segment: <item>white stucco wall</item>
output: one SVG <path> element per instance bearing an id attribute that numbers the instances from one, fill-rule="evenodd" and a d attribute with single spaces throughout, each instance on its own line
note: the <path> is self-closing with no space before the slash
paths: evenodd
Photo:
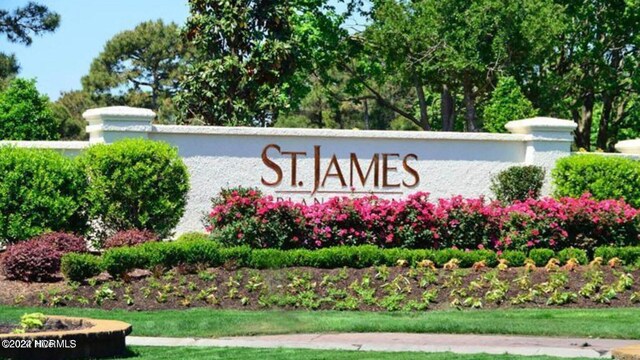
<path id="1" fill-rule="evenodd" d="M 572 121 L 544 118 L 536 118 L 510 122 L 507 127 L 511 134 L 377 131 L 347 130 L 250 128 L 150 125 L 155 114 L 149 110 L 122 107 L 88 110 L 84 115 L 89 124 L 87 131 L 90 135 L 89 142 L 13 142 L 15 146 L 50 148 L 74 156 L 93 143 L 109 143 L 125 137 L 139 137 L 162 141 L 177 147 L 189 170 L 191 186 L 186 212 L 176 230 L 176 234 L 203 230 L 202 218 L 210 208 L 210 200 L 223 188 L 241 186 L 260 188 L 263 192 L 278 198 L 309 202 L 322 201 L 334 196 L 361 196 L 372 193 L 382 197 L 400 198 L 418 191 L 427 191 L 435 199 L 459 194 L 468 197 L 489 196 L 491 179 L 499 171 L 514 165 L 539 165 L 550 171 L 558 158 L 570 155 L 571 131 L 576 127 Z M 378 165 L 377 181 L 374 180 L 375 165 L 364 184 L 358 175 L 356 163 L 365 175 L 371 163 Z M 292 184 L 292 152 L 296 152 L 296 182 Z M 275 168 L 281 169 L 281 182 L 275 183 L 278 175 Z M 550 192 L 549 176 L 543 191 Z M 338 167 L 345 183 L 339 178 Z"/>
<path id="2" fill-rule="evenodd" d="M 258 187 L 265 193 L 278 198 L 309 202 L 322 201 L 334 196 L 362 196 L 371 192 L 382 197 L 402 197 L 418 191 L 428 191 L 436 198 L 460 194 L 466 196 L 488 195 L 491 176 L 507 167 L 524 163 L 526 135 L 501 135 L 417 132 L 357 131 L 292 129 L 235 128 L 154 126 L 149 139 L 164 141 L 176 146 L 188 167 L 191 177 L 191 187 L 186 215 L 176 231 L 180 232 L 202 228 L 201 217 L 210 207 L 210 199 L 224 187 L 247 186 Z M 378 187 L 373 178 L 375 171 L 374 167 L 363 185 L 354 162 L 352 175 L 351 153 L 355 154 L 364 176 L 376 153 L 378 157 Z M 273 183 L 277 178 L 277 173 L 262 160 L 262 152 L 270 144 L 280 147 L 280 154 L 274 146 L 267 150 L 268 159 L 282 169 L 282 180 L 276 185 L 267 186 L 262 182 Z M 344 179 L 344 185 L 338 176 L 324 177 L 334 155 Z M 281 152 L 306 152 L 297 156 L 295 187 L 292 183 L 292 156 Z M 319 185 L 314 193 L 316 173 L 315 146 L 320 148 L 319 165 Z M 399 154 L 395 156 L 387 155 L 387 183 L 394 186 L 384 186 L 384 168 L 383 159 L 385 154 Z M 407 163 L 417 174 L 410 173 L 403 168 L 403 158 L 409 154 Z M 330 170 L 330 174 L 338 174 L 334 163 Z"/>

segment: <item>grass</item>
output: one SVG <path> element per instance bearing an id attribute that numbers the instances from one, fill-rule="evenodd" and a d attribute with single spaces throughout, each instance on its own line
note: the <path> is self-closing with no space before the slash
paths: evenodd
<path id="1" fill-rule="evenodd" d="M 322 359 L 331 360 L 380 360 L 384 359 L 403 360 L 445 360 L 449 359 L 472 360 L 546 360 L 561 359 L 555 357 L 537 356 L 495 355 L 479 354 L 465 355 L 461 354 L 443 353 L 397 352 L 374 352 L 352 351 L 322 350 L 280 349 L 211 348 L 175 347 L 131 347 L 132 355 L 127 359 L 138 360 L 159 360 L 180 359 L 201 360 L 217 359 L 234 360 L 259 359 L 280 360 L 285 359 L 308 360 L 318 360 Z"/>
<path id="2" fill-rule="evenodd" d="M 133 324 L 133 335 L 143 336 L 196 337 L 213 337 L 243 335 L 332 332 L 390 332 L 502 334 L 553 336 L 571 336 L 628 339 L 640 339 L 640 308 L 582 309 L 537 309 L 454 311 L 433 311 L 409 313 L 397 312 L 278 311 L 246 311 L 197 308 L 181 310 L 143 311 L 109 310 L 76 308 L 35 308 L 0 306 L 0 322 L 9 322 L 28 312 L 43 312 L 47 314 L 90 317 L 121 320 Z"/>

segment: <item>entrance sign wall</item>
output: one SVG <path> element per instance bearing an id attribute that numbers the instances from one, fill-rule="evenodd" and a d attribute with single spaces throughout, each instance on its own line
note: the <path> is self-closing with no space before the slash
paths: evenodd
<path id="1" fill-rule="evenodd" d="M 14 142 L 19 146 L 57 149 L 72 156 L 94 143 L 110 143 L 123 138 L 137 137 L 166 142 L 177 147 L 189 170 L 191 185 L 186 212 L 176 230 L 177 234 L 189 231 L 203 231 L 202 217 L 211 207 L 210 199 L 223 188 L 242 186 L 258 188 L 275 198 L 307 202 L 321 202 L 333 196 L 363 196 L 370 194 L 390 198 L 400 198 L 419 191 L 430 192 L 432 200 L 459 194 L 467 197 L 490 196 L 491 178 L 500 171 L 513 165 L 539 165 L 550 171 L 558 158 L 570 155 L 572 132 L 576 126 L 572 121 L 549 118 L 537 118 L 513 121 L 506 124 L 509 134 L 343 130 L 258 128 L 241 128 L 194 126 L 152 125 L 155 114 L 151 110 L 125 107 L 90 109 L 84 113 L 90 138 L 88 142 Z M 542 192 L 550 193 L 548 175 Z"/>

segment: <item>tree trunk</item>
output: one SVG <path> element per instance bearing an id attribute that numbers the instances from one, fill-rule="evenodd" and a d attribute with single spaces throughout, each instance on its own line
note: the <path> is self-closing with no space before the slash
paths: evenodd
<path id="1" fill-rule="evenodd" d="M 426 101 L 422 82 L 416 74 L 415 79 L 415 85 L 419 102 L 420 112 L 420 125 L 423 130 L 431 130 L 430 124 L 429 122 Z"/>
<path id="2" fill-rule="evenodd" d="M 369 114 L 368 101 L 367 99 L 364 99 L 364 113 L 365 129 L 368 130 L 370 129 L 370 123 Z"/>
<path id="3" fill-rule="evenodd" d="M 613 97 L 609 95 L 603 95 L 603 109 L 601 114 L 597 140 L 597 147 L 605 151 L 609 148 L 608 147 L 609 133 L 608 132 L 611 121 L 612 110 L 613 104 Z"/>
<path id="4" fill-rule="evenodd" d="M 464 99 L 466 110 L 466 131 L 471 132 L 476 132 L 479 130 L 477 124 L 477 117 L 475 103 L 475 95 L 473 89 L 473 85 L 469 79 L 465 79 L 463 83 Z"/>
<path id="5" fill-rule="evenodd" d="M 590 150 L 590 142 L 592 123 L 593 117 L 594 95 L 593 91 L 588 91 L 582 98 L 582 105 L 578 121 L 578 126 L 576 130 L 575 135 L 576 144 L 578 148 L 582 148 L 588 151 Z"/>
<path id="6" fill-rule="evenodd" d="M 454 126 L 455 112 L 455 106 L 454 99 L 447 85 L 443 85 L 441 96 L 441 109 L 442 127 L 442 131 L 452 131 Z"/>

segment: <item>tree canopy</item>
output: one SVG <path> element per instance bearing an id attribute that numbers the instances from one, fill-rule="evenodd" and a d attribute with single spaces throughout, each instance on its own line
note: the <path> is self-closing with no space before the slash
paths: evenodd
<path id="1" fill-rule="evenodd" d="M 24 44 L 28 46 L 32 44 L 33 40 L 33 36 L 39 36 L 45 33 L 52 32 L 56 30 L 60 23 L 60 15 L 49 10 L 46 6 L 38 4 L 34 2 L 29 2 L 26 6 L 16 8 L 12 11 L 4 9 L 0 9 L 0 34 L 4 34 L 9 42 Z M 0 80 L 4 80 L 15 76 L 19 70 L 19 66 L 17 60 L 14 55 L 7 54 L 0 52 Z"/>
<path id="2" fill-rule="evenodd" d="M 91 94 L 95 101 L 111 104 L 127 103 L 149 108 L 158 111 L 165 100 L 170 99 L 176 93 L 187 50 L 179 34 L 178 26 L 174 23 L 166 24 L 161 20 L 142 22 L 132 30 L 124 31 L 116 35 L 106 43 L 102 52 L 93 60 L 88 75 L 82 78 L 83 89 Z"/>

